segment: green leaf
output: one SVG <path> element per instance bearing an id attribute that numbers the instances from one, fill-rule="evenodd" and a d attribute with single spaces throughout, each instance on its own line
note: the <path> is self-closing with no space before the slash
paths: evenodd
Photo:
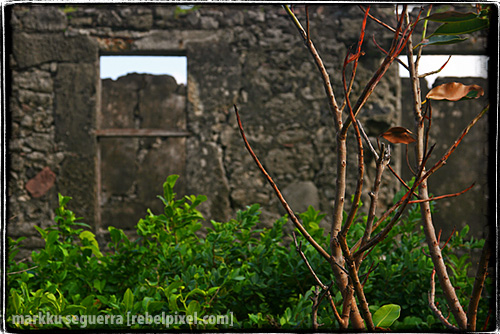
<path id="1" fill-rule="evenodd" d="M 463 238 L 467 235 L 470 229 L 469 225 L 465 225 L 460 233 L 460 236 Z"/>
<path id="2" fill-rule="evenodd" d="M 167 181 L 163 184 L 164 194 L 165 199 L 168 203 L 172 202 L 176 195 L 173 191 L 173 189 L 177 180 L 179 177 L 179 175 L 169 175 L 166 180 Z"/>
<path id="3" fill-rule="evenodd" d="M 121 239 L 121 235 L 120 230 L 119 230 L 112 226 L 109 226 L 108 229 L 109 230 L 111 239 L 113 243 L 117 244 Z"/>
<path id="4" fill-rule="evenodd" d="M 379 308 L 373 315 L 373 322 L 376 327 L 387 328 L 391 326 L 395 320 L 399 318 L 401 309 L 400 305 L 392 304 L 388 304 Z"/>
<path id="5" fill-rule="evenodd" d="M 38 226 L 34 225 L 34 228 L 40 233 L 42 238 L 45 239 L 47 235 L 47 231 L 46 231 Z"/>
<path id="6" fill-rule="evenodd" d="M 476 19 L 465 21 L 449 23 L 446 23 L 437 28 L 435 32 L 430 36 L 439 35 L 453 35 L 466 34 L 474 32 L 479 30 L 486 29 L 489 25 L 489 20 L 487 19 L 476 18 Z"/>
<path id="7" fill-rule="evenodd" d="M 13 292 L 11 296 L 12 303 L 14 307 L 14 314 L 19 314 L 20 307 L 21 303 L 20 301 L 20 297 L 17 292 L 18 291 L 13 290 Z"/>
<path id="8" fill-rule="evenodd" d="M 452 22 L 456 22 L 472 20 L 472 19 L 477 18 L 477 14 L 472 12 L 464 13 L 453 11 L 449 11 L 441 13 L 436 13 L 424 18 L 424 20 L 428 20 L 436 22 L 442 22 L 447 23 Z"/>
<path id="9" fill-rule="evenodd" d="M 150 313 L 154 313 L 158 311 L 162 308 L 165 303 L 164 301 L 153 301 L 147 304 L 147 306 L 146 311 Z"/>
<path id="10" fill-rule="evenodd" d="M 134 296 L 129 287 L 124 294 L 123 301 L 124 306 L 125 304 L 126 310 L 126 311 L 131 310 L 133 306 Z"/>
<path id="11" fill-rule="evenodd" d="M 59 205 L 60 207 L 64 207 L 67 203 L 68 201 L 72 199 L 72 197 L 62 196 L 59 192 L 58 197 L 59 201 Z"/>
<path id="12" fill-rule="evenodd" d="M 455 35 L 435 35 L 425 40 L 418 45 L 416 46 L 441 45 L 445 45 L 458 43 L 466 40 L 469 38 L 463 38 L 459 36 Z"/>
<path id="13" fill-rule="evenodd" d="M 89 246 L 88 244 L 80 248 L 83 250 L 86 249 L 90 249 L 95 256 L 99 258 L 103 256 L 104 255 L 100 252 L 98 243 L 93 233 L 89 231 L 84 231 L 79 234 L 79 236 L 82 241 L 82 243 L 85 239 L 91 245 Z"/>
<path id="14" fill-rule="evenodd" d="M 59 232 L 54 230 L 49 233 L 47 237 L 46 243 L 50 245 L 51 244 L 52 244 L 57 240 L 59 236 Z"/>
<path id="15" fill-rule="evenodd" d="M 199 313 L 199 312 L 201 309 L 201 307 L 198 301 L 196 300 L 192 300 L 189 304 L 187 308 L 186 313 L 188 315 L 192 315 L 192 317 L 195 313 Z"/>
<path id="16" fill-rule="evenodd" d="M 204 296 L 206 295 L 206 292 L 198 288 L 196 288 L 194 289 L 188 293 L 184 299 L 185 300 L 186 300 L 191 296 L 195 294 L 200 294 Z"/>

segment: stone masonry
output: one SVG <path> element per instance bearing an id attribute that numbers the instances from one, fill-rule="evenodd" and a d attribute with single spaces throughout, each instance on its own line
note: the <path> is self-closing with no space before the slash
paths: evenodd
<path id="1" fill-rule="evenodd" d="M 209 199 L 201 208 L 207 220 L 224 221 L 234 216 L 234 212 L 254 203 L 261 203 L 263 224 L 268 226 L 283 213 L 274 194 L 246 151 L 237 128 L 232 105 L 238 105 L 247 136 L 264 165 L 289 199 L 294 210 L 303 211 L 310 204 L 328 214 L 331 210 L 334 197 L 335 166 L 333 121 L 329 111 L 323 87 L 315 65 L 296 30 L 282 8 L 276 5 L 199 5 L 188 11 L 168 4 L 130 5 L 40 5 L 25 4 L 8 6 L 6 15 L 9 31 L 7 43 L 10 77 L 8 91 L 8 234 L 13 237 L 27 236 L 26 245 L 32 249 L 41 245 L 33 224 L 44 227 L 53 222 L 58 193 L 74 198 L 68 205 L 100 234 L 110 225 L 129 229 L 133 226 L 122 226 L 120 218 L 106 212 L 106 186 L 97 182 L 102 178 L 99 159 L 106 155 L 101 147 L 108 140 L 108 152 L 118 145 L 117 139 L 98 137 L 105 114 L 103 88 L 108 84 L 99 77 L 99 55 L 186 55 L 188 62 L 188 84 L 178 93 L 185 96 L 185 122 L 180 128 L 189 134 L 173 145 L 164 143 L 176 139 L 135 139 L 128 143 L 134 152 L 141 152 L 144 163 L 157 167 L 155 179 L 165 179 L 170 171 L 157 159 L 144 159 L 155 147 L 161 151 L 181 147 L 177 159 L 186 161 L 179 183 L 186 194 L 205 194 Z M 338 102 L 342 104 L 341 68 L 348 48 L 357 42 L 363 14 L 356 5 L 319 5 L 310 7 L 310 33 L 331 76 Z M 401 123 L 401 87 L 396 65 L 392 66 L 360 115 L 366 131 L 372 139 L 391 126 L 413 126 Z M 369 19 L 363 57 L 360 61 L 352 96 L 355 100 L 383 57 L 370 39 L 374 35 L 381 46 L 388 48 L 392 34 Z M 148 191 L 137 207 L 139 214 L 159 201 L 153 193 L 161 194 L 161 181 L 156 191 Z M 356 166 L 355 145 L 349 147 L 349 197 L 355 184 Z M 399 186 L 388 174 L 384 180 L 382 201 L 388 202 Z M 375 16 L 393 23 L 393 7 L 376 5 L 370 10 Z M 150 173 L 124 167 L 114 178 L 133 183 L 131 179 Z M 153 127 L 169 129 L 168 109 L 159 108 Z M 466 43 L 467 49 L 484 49 L 484 37 Z M 392 159 L 397 170 L 401 168 L 400 148 L 394 148 Z M 367 193 L 373 179 L 374 169 L 367 167 L 365 187 Z M 296 14 L 304 20 L 303 6 L 295 6 Z M 367 165 L 374 166 L 373 159 L 366 152 Z M 362 201 L 369 202 L 366 192 Z"/>

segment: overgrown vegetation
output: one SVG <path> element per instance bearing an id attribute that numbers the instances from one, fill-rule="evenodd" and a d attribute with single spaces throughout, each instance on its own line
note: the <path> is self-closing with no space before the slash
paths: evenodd
<path id="1" fill-rule="evenodd" d="M 306 329 L 312 326 L 311 316 L 315 283 L 303 261 L 297 254 L 293 245 L 284 246 L 282 226 L 288 221 L 286 216 L 276 221 L 271 229 L 260 229 L 259 206 L 255 204 L 237 213 L 237 217 L 227 222 L 213 222 L 205 238 L 197 236 L 203 217 L 196 208 L 204 200 L 205 196 L 189 196 L 179 199 L 175 199 L 174 186 L 178 176 L 172 174 L 164 184 L 164 194 L 160 197 L 165 206 L 163 214 L 150 213 L 136 224 L 138 239 L 132 242 L 121 229 L 109 227 L 110 236 L 109 251 L 104 251 L 86 225 L 67 208 L 70 197 L 60 196 L 54 225 L 44 229 L 36 228 L 45 241 L 45 248 L 33 252 L 31 260 L 19 262 L 14 261 L 21 239 L 9 241 L 7 324 L 13 328 L 50 328 L 93 329 L 124 328 L 156 329 L 177 328 L 186 329 L 259 328 Z M 428 281 L 433 265 L 428 257 L 423 234 L 418 225 L 420 218 L 418 204 L 414 204 L 402 221 L 391 233 L 400 236 L 400 240 L 392 239 L 369 253 L 360 272 L 362 277 L 370 276 L 365 285 L 367 296 L 376 302 L 370 307 L 373 312 L 384 305 L 400 304 L 401 316 L 390 329 L 438 329 L 443 327 L 436 321 L 422 296 L 427 294 Z M 463 267 L 472 249 L 481 247 L 484 241 L 466 240 L 468 228 L 452 236 L 449 245 L 464 252 L 460 258 L 449 255 L 454 270 L 453 282 L 462 288 L 460 298 L 467 299 L 470 292 L 470 279 Z M 300 215 L 305 227 L 322 244 L 327 245 L 330 239 L 318 225 L 325 216 L 311 207 Z M 332 281 L 330 265 L 309 244 L 304 244 L 302 250 L 323 281 Z M 167 320 L 154 324 L 154 317 L 163 315 L 178 316 L 177 320 L 189 315 L 198 319 L 198 324 L 167 324 Z M 326 303 L 319 308 L 318 319 L 327 329 L 339 329 Z M 202 319 L 206 316 L 226 316 L 232 324 L 203 324 Z M 134 315 L 150 315 L 153 323 L 134 324 L 128 327 Z M 33 316 L 53 315 L 53 324 L 41 325 Z M 488 312 L 488 303 L 482 302 L 479 317 L 484 322 Z M 93 315 L 115 320 L 113 324 L 96 323 Z M 363 224 L 356 224 L 352 240 L 363 233 Z M 366 214 L 355 218 L 360 223 L 366 220 Z M 124 317 L 121 324 L 117 320 L 120 315 Z M 339 293 L 334 299 L 338 302 L 341 298 Z M 83 323 L 83 316 L 89 317 Z"/>

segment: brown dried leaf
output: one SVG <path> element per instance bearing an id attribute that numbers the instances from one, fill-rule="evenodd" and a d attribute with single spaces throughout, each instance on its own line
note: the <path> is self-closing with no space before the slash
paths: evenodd
<path id="1" fill-rule="evenodd" d="M 484 95 L 484 90 L 479 86 L 474 84 L 472 85 L 465 85 L 461 83 L 457 82 L 445 83 L 447 84 L 440 85 L 430 90 L 426 96 L 427 99 L 437 100 L 441 100 L 458 101 L 462 99 L 472 99 L 477 98 Z"/>
<path id="2" fill-rule="evenodd" d="M 403 127 L 392 127 L 380 135 L 381 136 L 390 142 L 394 144 L 399 143 L 408 144 L 416 141 L 416 139 L 412 136 L 412 132 L 407 129 Z"/>

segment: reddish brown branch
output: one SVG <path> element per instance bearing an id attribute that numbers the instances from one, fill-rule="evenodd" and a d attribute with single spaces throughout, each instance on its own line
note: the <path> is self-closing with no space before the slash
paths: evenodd
<path id="1" fill-rule="evenodd" d="M 467 317 L 468 320 L 467 329 L 472 331 L 476 331 L 477 311 L 479 303 L 486 278 L 487 274 L 488 266 L 489 259 L 491 255 L 490 234 L 488 232 L 482 251 L 481 257 L 478 266 L 476 274 L 472 293 L 470 302 L 468 306 Z"/>
<path id="2" fill-rule="evenodd" d="M 392 63 L 394 61 L 405 46 L 409 39 L 414 28 L 414 25 L 410 30 L 407 26 L 405 30 L 405 34 L 400 40 L 399 35 L 403 25 L 403 15 L 398 23 L 398 26 L 396 30 L 390 50 L 384 60 L 363 90 L 354 107 L 353 110 L 354 115 L 356 116 L 364 105 Z M 349 117 L 342 127 L 341 135 L 342 137 L 346 136 L 347 131 L 352 121 Z M 406 4 L 403 10 L 406 14 Z"/>
<path id="3" fill-rule="evenodd" d="M 449 236 L 449 237 L 445 243 L 441 248 L 442 249 L 444 249 L 451 239 L 455 231 L 455 226 Z"/>
<path id="4" fill-rule="evenodd" d="M 393 32 L 397 32 L 395 31 L 397 30 L 387 24 L 378 19 L 370 14 L 368 14 L 369 17 L 377 23 L 384 27 Z M 360 8 L 366 15 L 367 11 L 360 5 L 359 6 Z"/>
<path id="5" fill-rule="evenodd" d="M 439 161 L 431 168 L 426 172 L 420 181 L 420 183 L 431 175 L 444 165 L 449 157 L 459 145 L 465 136 L 470 130 L 485 113 L 489 109 L 489 105 L 487 105 L 468 125 L 463 131 L 461 135 L 455 142 L 447 151 Z"/>
<path id="6" fill-rule="evenodd" d="M 447 64 L 451 58 L 452 56 L 450 55 L 447 61 L 437 70 L 433 71 L 423 74 L 422 74 L 417 77 L 422 78 L 423 78 L 430 75 L 436 74 L 442 71 Z"/>
<path id="7" fill-rule="evenodd" d="M 358 153 L 358 173 L 357 184 L 351 209 L 350 210 L 346 222 L 342 228 L 341 233 L 345 237 L 350 227 L 354 220 L 357 210 L 358 209 L 362 191 L 364 170 L 364 163 L 363 148 L 360 130 L 357 122 L 350 103 L 346 81 L 345 73 L 346 67 L 349 61 L 349 52 L 345 59 L 342 73 L 342 77 L 344 92 L 346 96 L 346 100 L 349 111 L 349 114 L 353 123 L 356 137 Z M 364 35 L 364 27 L 363 27 L 358 47 L 358 55 L 359 55 L 361 47 L 362 40 Z M 354 76 L 355 68 L 358 62 L 358 56 L 354 61 L 354 67 L 352 76 Z M 366 14 L 364 23 L 366 24 Z"/>
<path id="8" fill-rule="evenodd" d="M 262 173 L 266 178 L 272 187 L 281 203 L 284 208 L 288 214 L 294 224 L 299 230 L 306 239 L 327 261 L 331 262 L 332 260 L 330 255 L 316 242 L 306 230 L 300 222 L 282 195 L 280 191 L 274 181 L 264 168 L 255 154 L 252 149 L 246 138 L 238 111 L 236 105 L 234 105 L 235 113 L 237 118 L 238 126 L 246 147 L 248 151 L 254 160 L 258 167 Z"/>
<path id="9" fill-rule="evenodd" d="M 473 184 L 464 190 L 460 192 L 456 193 L 443 195 L 439 196 L 433 196 L 426 199 L 422 199 L 412 200 L 409 202 L 409 204 L 418 203 L 428 202 L 442 199 L 454 197 L 459 196 L 470 190 L 475 184 L 474 182 Z"/>
<path id="10" fill-rule="evenodd" d="M 377 43 L 375 39 L 375 35 L 372 35 L 372 39 L 376 47 L 383 53 L 387 55 L 389 53 L 384 49 Z M 409 71 L 409 69 L 407 65 L 398 58 L 395 58 L 396 61 L 406 69 Z"/>
<path id="11" fill-rule="evenodd" d="M 393 166 L 388 165 L 387 166 L 392 173 L 406 189 L 409 190 L 410 188 L 406 183 L 397 173 L 392 167 Z M 417 197 L 419 196 L 414 192 L 413 195 Z"/>
<path id="12" fill-rule="evenodd" d="M 347 63 L 354 62 L 351 75 L 349 84 L 346 90 L 344 86 L 344 93 L 345 99 L 340 109 L 343 110 L 349 98 L 353 85 L 357 67 L 359 59 L 365 53 L 361 51 L 361 47 L 363 43 L 366 27 L 367 15 L 370 8 L 370 7 L 366 10 L 362 25 L 359 39 L 357 49 L 355 54 L 350 54 L 350 49 L 347 53 L 343 71 L 345 70 Z"/>

